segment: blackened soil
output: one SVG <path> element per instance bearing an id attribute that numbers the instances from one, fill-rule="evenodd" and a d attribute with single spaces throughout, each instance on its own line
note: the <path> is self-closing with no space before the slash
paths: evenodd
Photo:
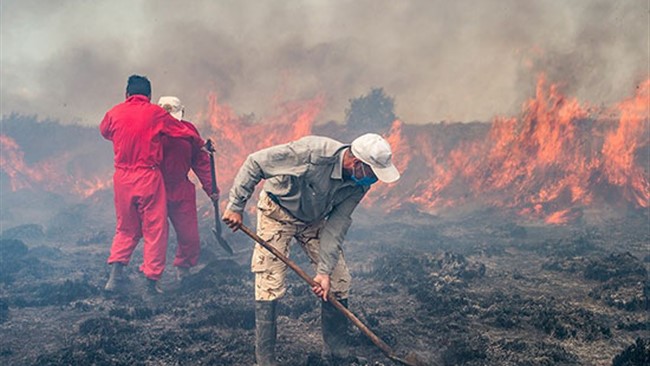
<path id="1" fill-rule="evenodd" d="M 354 278 L 349 308 L 400 356 L 415 355 L 424 365 L 648 365 L 650 359 L 649 282 L 648 244 L 650 240 L 646 217 L 591 226 L 549 227 L 504 222 L 491 216 L 452 221 L 418 216 L 385 223 L 361 216 L 352 227 L 346 247 L 346 258 Z M 53 231 L 31 223 L 4 232 L 0 244 L 0 365 L 252 365 L 254 361 L 254 324 L 253 279 L 248 267 L 251 243 L 241 233 L 227 237 L 240 254 L 225 258 L 216 245 L 205 248 L 201 263 L 186 281 L 177 282 L 171 262 L 162 281 L 165 295 L 147 295 L 144 278 L 136 269 L 141 260 L 141 245 L 126 271 L 128 278 L 123 292 L 110 295 L 102 291 L 109 272 L 105 262 L 112 228 L 82 229 L 59 236 Z M 279 308 L 277 353 L 281 365 L 321 365 L 320 305 L 309 289 L 295 274 L 289 274 L 289 289 Z M 358 330 L 350 328 L 350 345 L 354 355 L 345 365 L 395 365 Z M 311 271 L 304 255 L 294 246 L 291 256 L 304 268 Z M 167 255 L 170 263 L 176 247 L 172 244 Z M 210 238 L 209 224 L 202 237 Z"/>

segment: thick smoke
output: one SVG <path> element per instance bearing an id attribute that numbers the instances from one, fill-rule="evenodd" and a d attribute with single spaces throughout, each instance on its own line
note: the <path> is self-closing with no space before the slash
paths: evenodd
<path id="1" fill-rule="evenodd" d="M 240 113 L 263 115 L 279 102 L 324 95 L 328 104 L 319 120 L 341 120 L 350 99 L 366 93 L 373 87 L 381 87 L 396 100 L 396 114 L 408 123 L 489 120 L 492 116 L 517 114 L 523 101 L 533 94 L 537 73 L 545 72 L 551 82 L 563 82 L 568 93 L 595 104 L 608 104 L 633 94 L 635 84 L 648 77 L 648 0 L 570 2 L 557 0 L 526 2 L 515 0 L 461 1 L 425 0 L 401 2 L 387 0 L 262 2 L 258 1 L 70 1 L 3 0 L 1 7 L 2 67 L 2 115 L 16 112 L 96 125 L 106 110 L 122 100 L 127 76 L 132 73 L 145 74 L 152 80 L 154 99 L 162 95 L 177 95 L 184 101 L 191 116 L 205 109 L 207 94 L 213 92 Z"/>

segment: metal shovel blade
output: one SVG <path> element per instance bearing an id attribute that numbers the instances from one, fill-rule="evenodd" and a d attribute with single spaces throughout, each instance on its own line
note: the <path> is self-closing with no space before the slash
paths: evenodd
<path id="1" fill-rule="evenodd" d="M 234 251 L 233 250 L 226 240 L 218 233 L 216 229 L 213 228 L 212 231 L 217 241 L 224 250 L 230 255 L 234 255 Z"/>

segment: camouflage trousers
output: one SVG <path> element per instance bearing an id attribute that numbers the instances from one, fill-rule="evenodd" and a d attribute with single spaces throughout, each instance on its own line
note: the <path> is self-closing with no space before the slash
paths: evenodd
<path id="1" fill-rule="evenodd" d="M 321 229 L 325 221 L 309 224 L 304 223 L 291 215 L 268 196 L 263 190 L 257 205 L 257 234 L 268 243 L 288 257 L 290 252 L 290 243 L 294 237 L 304 251 L 315 270 L 319 259 L 320 237 Z M 255 275 L 255 301 L 271 301 L 281 298 L 286 292 L 285 280 L 288 266 L 259 244 L 255 244 L 250 268 Z M 348 299 L 351 281 L 351 277 L 341 249 L 339 247 L 339 258 L 336 266 L 330 276 L 331 287 L 330 291 L 338 299 Z"/>

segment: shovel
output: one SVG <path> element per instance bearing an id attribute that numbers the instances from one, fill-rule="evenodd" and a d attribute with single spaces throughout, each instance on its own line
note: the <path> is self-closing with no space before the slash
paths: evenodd
<path id="1" fill-rule="evenodd" d="M 392 348 L 383 341 L 376 335 L 349 310 L 338 301 L 330 292 L 328 295 L 328 301 L 341 312 L 358 328 L 390 359 L 403 365 L 410 366 L 425 366 L 414 354 L 410 354 L 404 359 L 396 356 Z M 240 229 L 246 234 L 269 251 L 286 264 L 311 286 L 320 286 L 312 278 L 297 265 L 282 253 L 265 241 L 245 225 L 241 225 Z"/>
<path id="2" fill-rule="evenodd" d="M 232 256 L 234 254 L 233 250 L 226 240 L 222 237 L 222 230 L 220 218 L 219 205 L 218 200 L 214 200 L 213 203 L 215 214 L 215 227 L 211 230 L 215 236 L 217 241 L 221 246 L 228 254 Z M 216 169 L 214 153 L 215 153 L 215 149 L 212 140 L 208 139 L 205 146 L 206 150 L 209 152 L 211 165 L 212 187 L 212 191 L 215 192 L 217 191 Z"/>

